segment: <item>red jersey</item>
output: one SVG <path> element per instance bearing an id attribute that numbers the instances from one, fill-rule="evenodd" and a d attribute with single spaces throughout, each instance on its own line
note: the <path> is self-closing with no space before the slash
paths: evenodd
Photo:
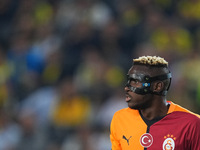
<path id="1" fill-rule="evenodd" d="M 149 121 L 142 116 L 138 110 L 127 108 L 117 111 L 113 117 L 110 128 L 111 130 L 110 137 L 112 145 L 112 150 L 200 150 L 200 119 L 199 115 L 193 113 L 185 109 L 180 106 L 170 102 L 170 106 L 168 112 L 166 116 Z"/>

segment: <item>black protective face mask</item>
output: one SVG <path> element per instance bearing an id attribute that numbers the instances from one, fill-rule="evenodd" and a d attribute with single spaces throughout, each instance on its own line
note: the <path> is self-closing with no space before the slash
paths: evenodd
<path id="1" fill-rule="evenodd" d="M 165 95 L 166 95 L 171 83 L 171 73 L 166 73 L 168 74 L 165 74 L 157 76 L 151 77 L 147 75 L 141 74 L 128 74 L 127 77 L 127 81 L 128 79 L 126 86 L 127 87 L 133 92 L 137 94 L 143 95 L 148 94 Z M 167 79 L 170 79 L 170 83 L 167 89 L 168 90 L 164 90 L 160 92 L 153 92 L 150 88 L 150 87 L 152 83 L 152 82 L 157 81 L 162 81 Z M 138 88 L 139 87 L 134 87 L 130 85 L 131 80 L 137 80 L 142 83 L 142 87 Z"/>

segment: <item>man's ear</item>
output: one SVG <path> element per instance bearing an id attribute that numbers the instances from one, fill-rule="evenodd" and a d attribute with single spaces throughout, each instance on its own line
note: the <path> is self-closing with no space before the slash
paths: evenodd
<path id="1" fill-rule="evenodd" d="M 162 91 L 163 91 L 164 87 L 164 83 L 161 81 L 157 81 L 153 83 L 153 90 L 152 88 L 153 92 L 157 92 L 158 93 Z"/>

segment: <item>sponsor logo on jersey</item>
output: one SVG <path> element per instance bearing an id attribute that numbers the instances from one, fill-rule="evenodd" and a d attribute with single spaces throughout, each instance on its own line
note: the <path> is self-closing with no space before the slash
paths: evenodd
<path id="1" fill-rule="evenodd" d="M 130 138 L 125 138 L 127 137 L 123 135 L 123 137 L 122 138 L 127 141 L 128 146 L 129 145 L 129 141 L 132 136 L 128 137 Z"/>
<path id="2" fill-rule="evenodd" d="M 153 138 L 151 134 L 147 133 L 143 134 L 140 138 L 140 144 L 145 148 L 147 148 L 151 146 L 153 142 Z"/>
<path id="3" fill-rule="evenodd" d="M 163 147 L 162 145 L 163 149 L 164 150 L 174 150 L 175 148 L 175 143 L 176 137 L 175 137 L 172 135 L 167 134 L 169 135 L 165 136 L 164 135 L 164 139 L 165 139 L 163 143 Z"/>

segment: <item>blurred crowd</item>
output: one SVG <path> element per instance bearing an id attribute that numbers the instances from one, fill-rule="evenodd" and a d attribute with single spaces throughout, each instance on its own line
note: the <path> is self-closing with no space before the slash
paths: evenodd
<path id="1" fill-rule="evenodd" d="M 124 87 L 128 70 L 132 64 L 132 59 L 144 55 L 158 55 L 165 58 L 169 62 L 169 66 L 172 73 L 172 84 L 167 98 L 195 112 L 200 113 L 200 35 L 200 1 L 175 0 L 101 0 L 0 0 L 0 6 L 0 150 L 109 150 L 111 146 L 109 138 L 109 125 L 115 111 L 128 106 L 124 99 Z"/>

